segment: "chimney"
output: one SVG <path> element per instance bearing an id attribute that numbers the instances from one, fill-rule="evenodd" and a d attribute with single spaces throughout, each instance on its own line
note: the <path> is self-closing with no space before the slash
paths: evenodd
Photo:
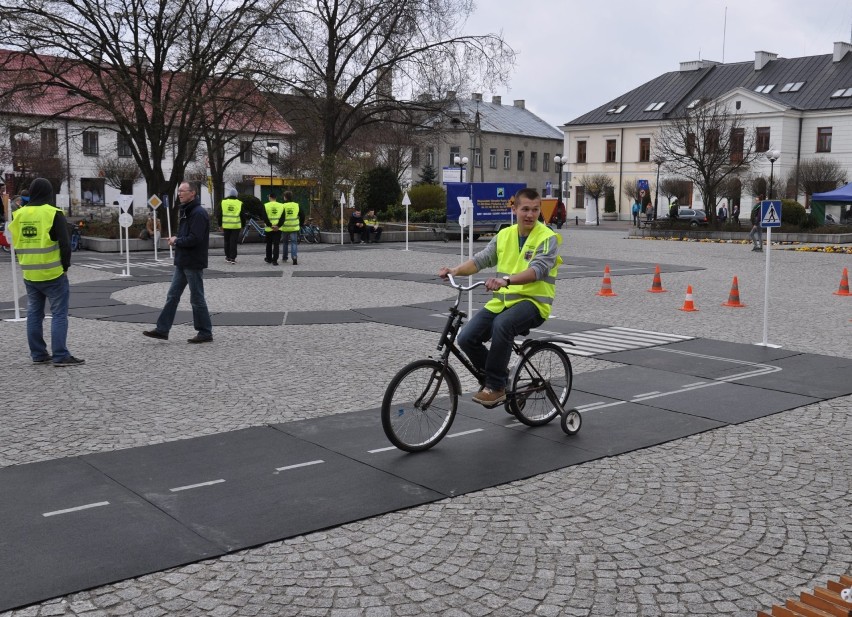
<path id="1" fill-rule="evenodd" d="M 762 51 L 755 51 L 755 60 L 754 67 L 755 71 L 758 71 L 765 67 L 768 63 L 778 58 L 778 54 L 770 52 Z"/>
<path id="2" fill-rule="evenodd" d="M 495 105 L 501 105 L 501 96 L 493 96 L 492 99 L 492 103 Z"/>
<path id="3" fill-rule="evenodd" d="M 525 109 L 525 100 L 521 99 L 519 100 L 514 100 L 514 106 L 520 109 Z"/>
<path id="4" fill-rule="evenodd" d="M 695 60 L 693 61 L 689 61 L 681 62 L 679 68 L 679 72 L 685 72 L 694 71 L 712 66 L 720 63 L 710 60 Z"/>
<path id="5" fill-rule="evenodd" d="M 482 100 L 482 94 L 480 93 L 472 93 L 471 96 L 471 100 L 481 102 Z"/>
<path id="6" fill-rule="evenodd" d="M 852 44 L 844 42 L 835 42 L 833 52 L 833 62 L 835 63 L 840 62 L 845 55 L 852 50 Z"/>

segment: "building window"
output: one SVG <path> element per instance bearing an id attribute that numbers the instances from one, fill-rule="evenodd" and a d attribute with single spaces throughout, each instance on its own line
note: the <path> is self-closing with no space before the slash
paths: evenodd
<path id="1" fill-rule="evenodd" d="M 417 147 L 413 147 L 411 153 L 411 167 L 420 167 L 420 149 Z"/>
<path id="2" fill-rule="evenodd" d="M 530 157 L 530 170 L 531 172 L 535 172 L 537 171 L 538 163 L 538 153 L 536 152 L 531 152 Z"/>
<path id="3" fill-rule="evenodd" d="M 770 127 L 756 127 L 756 152 L 765 152 L 769 150 L 770 144 Z"/>
<path id="4" fill-rule="evenodd" d="M 577 141 L 577 150 L 576 163 L 586 163 L 587 157 L 587 145 L 586 141 Z"/>
<path id="5" fill-rule="evenodd" d="M 826 153 L 831 152 L 832 131 L 832 127 L 821 127 L 817 129 L 817 143 L 816 152 L 822 152 Z"/>
<path id="6" fill-rule="evenodd" d="M 585 205 L 585 189 L 583 185 L 578 185 L 575 190 L 575 209 L 584 209 Z"/>
<path id="7" fill-rule="evenodd" d="M 744 151 L 744 128 L 736 128 L 731 131 L 730 146 L 730 161 L 735 164 L 742 162 Z"/>
<path id="8" fill-rule="evenodd" d="M 755 88 L 755 92 L 761 93 L 765 93 L 767 94 L 771 92 L 777 84 L 767 84 L 765 85 L 759 85 Z"/>
<path id="9" fill-rule="evenodd" d="M 83 155 L 97 156 L 99 153 L 99 148 L 98 133 L 95 131 L 83 131 Z"/>
<path id="10" fill-rule="evenodd" d="M 87 206 L 104 206 L 105 186 L 105 180 L 101 178 L 81 178 L 80 184 L 82 200 L 82 205 Z"/>
<path id="11" fill-rule="evenodd" d="M 132 152 L 129 138 L 123 134 L 119 133 L 115 136 L 117 137 L 116 151 L 117 149 L 117 156 L 123 158 L 127 158 L 132 157 Z"/>
<path id="12" fill-rule="evenodd" d="M 481 164 L 481 149 L 479 148 L 475 148 L 474 151 L 474 167 L 479 169 L 482 165 Z"/>
<path id="13" fill-rule="evenodd" d="M 497 169 L 497 148 L 491 148 L 489 152 L 489 168 L 493 169 Z"/>
<path id="14" fill-rule="evenodd" d="M 58 154 L 58 129 L 42 128 L 41 131 L 41 155 L 44 157 L 56 157 Z"/>
<path id="15" fill-rule="evenodd" d="M 606 141 L 606 156 L 605 161 L 608 163 L 612 163 L 616 162 L 616 139 L 610 139 Z"/>
<path id="16" fill-rule="evenodd" d="M 511 150 L 505 148 L 503 159 L 503 170 L 511 170 Z"/>
<path id="17" fill-rule="evenodd" d="M 639 149 L 639 162 L 650 162 L 650 138 L 640 138 Z"/>
<path id="18" fill-rule="evenodd" d="M 253 142 L 249 141 L 240 141 L 240 162 L 248 164 L 253 162 Z"/>
<path id="19" fill-rule="evenodd" d="M 523 171 L 525 168 L 525 151 L 519 150 L 517 153 L 517 160 L 516 169 L 519 171 Z"/>
<path id="20" fill-rule="evenodd" d="M 696 146 L 696 137 L 694 133 L 688 133 L 686 143 L 686 152 L 688 156 L 693 156 L 695 152 Z"/>
<path id="21" fill-rule="evenodd" d="M 272 147 L 277 148 L 277 152 L 273 154 L 267 150 L 267 164 L 272 165 L 278 163 L 279 159 L 279 155 L 282 154 L 280 146 L 277 142 L 267 142 L 267 148 Z"/>
<path id="22" fill-rule="evenodd" d="M 550 153 L 545 152 L 544 154 L 543 152 L 542 167 L 542 171 L 546 173 L 550 172 Z"/>
<path id="23" fill-rule="evenodd" d="M 455 166 L 459 165 L 454 161 L 457 156 L 461 159 L 461 150 L 460 146 L 451 146 L 449 153 L 450 158 L 449 159 L 449 163 L 451 166 Z"/>
<path id="24" fill-rule="evenodd" d="M 426 162 L 427 166 L 431 166 L 434 167 L 434 150 L 431 146 L 427 151 L 426 156 Z"/>

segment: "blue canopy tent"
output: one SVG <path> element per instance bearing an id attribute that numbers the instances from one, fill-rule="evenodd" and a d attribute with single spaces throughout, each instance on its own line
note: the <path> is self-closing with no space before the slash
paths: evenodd
<path id="1" fill-rule="evenodd" d="M 825 223 L 825 210 L 827 204 L 836 205 L 840 207 L 840 221 L 848 220 L 849 205 L 852 205 L 852 183 L 849 183 L 844 186 L 831 191 L 812 194 L 811 213 L 821 225 Z"/>

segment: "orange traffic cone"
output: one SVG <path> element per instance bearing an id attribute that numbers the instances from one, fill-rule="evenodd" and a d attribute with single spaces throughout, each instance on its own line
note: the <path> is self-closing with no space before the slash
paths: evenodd
<path id="1" fill-rule="evenodd" d="M 655 272 L 651 288 L 646 291 L 654 293 L 660 293 L 668 291 L 662 287 L 660 272 L 660 268 L 658 264 L 655 269 Z"/>
<path id="2" fill-rule="evenodd" d="M 840 286 L 838 291 L 833 293 L 834 295 L 847 296 L 851 295 L 849 286 L 848 277 L 848 268 L 844 267 L 841 280 Z"/>
<path id="3" fill-rule="evenodd" d="M 688 285 L 685 300 L 683 306 L 679 310 L 687 312 L 697 312 L 698 310 L 694 305 L 693 301 L 692 292 L 693 294 L 691 285 Z"/>
<path id="4" fill-rule="evenodd" d="M 746 306 L 740 302 L 740 299 L 738 287 L 738 280 L 737 276 L 734 276 L 732 285 L 727 302 L 721 304 L 725 306 L 737 308 L 742 308 Z"/>
<path id="5" fill-rule="evenodd" d="M 605 266 L 604 276 L 601 289 L 596 295 L 601 296 L 617 296 L 617 294 L 613 292 L 611 284 L 610 273 L 610 269 L 608 265 Z"/>

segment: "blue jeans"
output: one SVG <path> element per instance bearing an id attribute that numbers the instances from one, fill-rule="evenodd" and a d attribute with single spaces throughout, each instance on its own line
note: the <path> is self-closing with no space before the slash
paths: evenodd
<path id="1" fill-rule="evenodd" d="M 28 298 L 27 319 L 27 338 L 31 356 L 34 361 L 42 361 L 52 357 L 53 362 L 59 362 L 71 355 L 67 348 L 68 312 L 70 289 L 67 277 L 64 273 L 59 277 L 50 281 L 38 282 L 24 280 Z M 45 300 L 49 300 L 52 317 L 51 330 L 51 344 L 52 354 L 48 354 L 46 343 L 43 336 L 43 323 L 45 315 Z"/>
<path id="2" fill-rule="evenodd" d="M 477 369 L 485 372 L 485 386 L 493 390 L 501 390 L 505 388 L 507 377 L 506 373 L 512 351 L 512 342 L 517 335 L 540 325 L 544 322 L 537 307 L 531 301 L 522 301 L 499 313 L 494 313 L 484 308 L 478 311 L 462 329 L 457 338 L 457 343 Z M 490 352 L 483 344 L 490 339 L 491 343 Z"/>
<path id="3" fill-rule="evenodd" d="M 156 330 L 164 334 L 168 334 L 173 324 L 177 309 L 183 292 L 188 284 L 190 291 L 190 300 L 193 317 L 193 324 L 199 335 L 203 337 L 212 337 L 212 323 L 204 295 L 203 276 L 203 269 L 188 269 L 175 267 L 172 282 L 167 294 L 166 302 L 156 323 Z"/>
<path id="4" fill-rule="evenodd" d="M 755 248 L 762 249 L 762 230 L 758 225 L 753 225 L 748 235 L 748 236 L 753 242 Z"/>
<path id="5" fill-rule="evenodd" d="M 293 259 L 297 259 L 297 252 L 299 232 L 283 232 L 283 260 L 288 260 L 288 238 L 289 240 L 289 254 Z"/>

